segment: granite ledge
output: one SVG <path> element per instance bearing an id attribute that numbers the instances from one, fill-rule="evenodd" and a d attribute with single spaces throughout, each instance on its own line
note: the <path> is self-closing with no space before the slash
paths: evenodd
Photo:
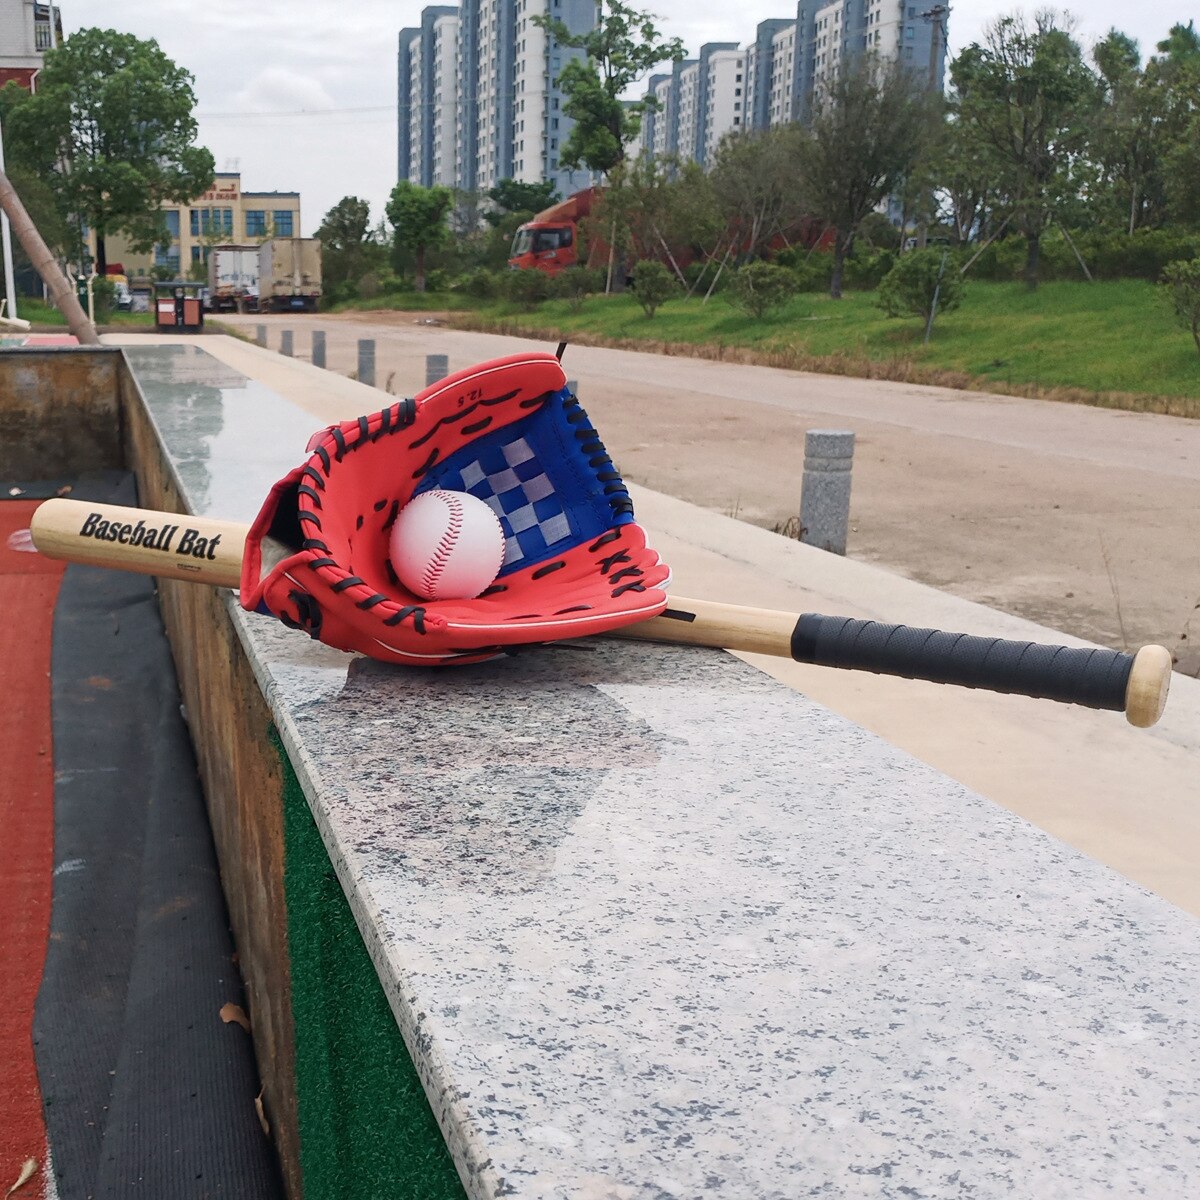
<path id="1" fill-rule="evenodd" d="M 471 1196 L 665 1198 L 839 1196 L 1186 1195 L 1200 1187 L 1199 939 L 1194 919 L 723 653 L 598 642 L 447 672 L 412 671 L 341 655 L 240 609 L 229 595 L 229 610 L 282 734 L 466 1186 Z M 268 445 L 259 464 L 223 463 L 199 416 L 241 408 L 231 419 L 250 422 L 245 395 L 208 396 L 185 423 L 163 362 L 142 391 L 187 495 L 200 511 L 237 484 L 249 499 L 284 472 Z"/>

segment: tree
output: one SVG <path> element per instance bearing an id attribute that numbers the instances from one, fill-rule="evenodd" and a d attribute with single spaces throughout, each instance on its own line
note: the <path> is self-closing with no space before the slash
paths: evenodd
<path id="1" fill-rule="evenodd" d="M 1200 352 L 1200 259 L 1172 263 L 1163 270 L 1161 284 L 1179 322 L 1189 329 Z"/>
<path id="2" fill-rule="evenodd" d="M 1156 47 L 1158 53 L 1150 59 L 1145 72 L 1147 83 L 1154 93 L 1162 137 L 1162 173 L 1168 219 L 1189 224 L 1200 224 L 1200 37 L 1192 21 L 1187 26 L 1176 24 Z"/>
<path id="3" fill-rule="evenodd" d="M 716 208 L 710 178 L 697 163 L 644 157 L 626 161 L 614 170 L 588 225 L 596 238 L 607 243 L 626 260 L 659 259 L 671 264 L 672 271 L 679 275 L 677 255 L 681 248 L 711 246 L 721 233 L 722 223 Z"/>
<path id="4" fill-rule="evenodd" d="M 960 306 L 965 288 L 957 257 L 943 250 L 929 248 L 914 251 L 899 258 L 879 287 L 876 298 L 877 306 L 891 317 L 918 316 L 931 329 L 934 314 L 956 310 Z"/>
<path id="5" fill-rule="evenodd" d="M 370 270 L 376 270 L 382 265 L 379 245 L 371 228 L 369 202 L 354 196 L 345 196 L 326 213 L 315 235 L 322 245 L 322 274 L 331 287 L 359 279 Z"/>
<path id="6" fill-rule="evenodd" d="M 663 264 L 655 260 L 645 260 L 636 265 L 632 288 L 648 319 L 652 319 L 660 305 L 678 292 L 678 283 L 671 271 Z"/>
<path id="7" fill-rule="evenodd" d="M 625 148 L 640 132 L 641 114 L 655 102 L 651 99 L 628 104 L 620 97 L 658 65 L 668 61 L 681 61 L 686 55 L 680 38 L 663 39 L 651 14 L 636 10 L 617 0 L 599 0 L 595 25 L 584 33 L 575 33 L 562 21 L 541 14 L 531 20 L 561 45 L 584 50 L 586 58 L 572 58 L 561 71 L 556 82 L 566 98 L 562 112 L 576 123 L 560 149 L 560 165 L 574 169 L 581 166 L 606 175 L 625 159 Z"/>
<path id="8" fill-rule="evenodd" d="M 826 86 L 814 94 L 812 116 L 800 147 L 800 188 L 811 212 L 835 230 L 830 295 L 835 299 L 841 298 L 844 263 L 853 246 L 860 222 L 912 173 L 933 133 L 938 112 L 937 100 L 929 94 L 924 77 L 912 74 L 895 59 L 881 60 L 871 52 L 843 64 Z"/>
<path id="9" fill-rule="evenodd" d="M 798 125 L 784 125 L 765 130 L 729 133 L 722 138 L 714 153 L 711 173 L 712 187 L 721 213 L 726 223 L 728 238 L 743 252 L 757 257 L 778 234 L 792 227 L 806 211 L 798 182 L 802 134 Z"/>
<path id="10" fill-rule="evenodd" d="M 1075 195 L 1079 185 L 1072 173 L 1088 141 L 1089 121 L 1096 115 L 1099 89 L 1068 29 L 1058 27 L 1053 11 L 1038 12 L 1031 27 L 1021 15 L 1000 17 L 987 26 L 983 45 L 972 43 L 952 62 L 951 73 L 962 136 L 972 152 L 990 167 L 1016 226 L 1026 239 L 1025 283 L 1030 289 L 1037 288 L 1040 241 L 1066 197 Z"/>
<path id="11" fill-rule="evenodd" d="M 425 188 L 402 179 L 393 189 L 386 206 L 386 215 L 393 228 L 395 247 L 412 252 L 416 260 L 415 288 L 419 292 L 425 292 L 425 259 L 427 250 L 442 244 L 448 237 L 447 217 L 453 204 L 453 193 L 449 188 L 438 186 Z"/>
<path id="12" fill-rule="evenodd" d="M 769 311 L 783 306 L 798 291 L 798 281 L 794 273 L 786 268 L 762 261 L 746 263 L 734 273 L 729 293 L 732 302 L 749 316 L 761 320 Z"/>
<path id="13" fill-rule="evenodd" d="M 166 237 L 161 207 L 165 201 L 185 203 L 211 186 L 215 165 L 210 151 L 197 146 L 192 75 L 169 59 L 155 42 L 112 30 L 91 28 L 72 34 L 58 49 L 47 52 L 35 93 L 17 101 L 6 116 L 6 145 L 15 161 L 35 171 L 55 190 L 61 211 L 85 222 L 96 233 L 98 273 L 106 272 L 106 236 L 120 231 L 128 235 L 135 249 L 146 250 Z"/>
<path id="14" fill-rule="evenodd" d="M 503 179 L 487 192 L 487 197 L 496 207 L 482 215 L 489 225 L 497 227 L 509 214 L 532 215 L 545 209 L 559 199 L 554 182 L 525 183 L 510 179 Z"/>
<path id="15" fill-rule="evenodd" d="M 1099 75 L 1101 100 L 1089 146 L 1095 174 L 1087 190 L 1093 217 L 1102 225 L 1124 228 L 1131 235 L 1140 224 L 1154 223 L 1162 208 L 1161 180 L 1158 176 L 1158 149 L 1151 96 L 1141 69 L 1141 58 L 1137 42 L 1113 28 L 1094 48 L 1092 56 Z"/>

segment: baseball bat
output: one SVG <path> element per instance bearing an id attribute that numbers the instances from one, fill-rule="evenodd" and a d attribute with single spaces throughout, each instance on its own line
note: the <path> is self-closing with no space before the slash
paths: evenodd
<path id="1" fill-rule="evenodd" d="M 810 613 L 796 614 L 671 596 L 665 614 L 612 631 L 611 636 L 718 648 L 786 657 L 805 663 L 898 676 L 1124 712 L 1131 725 L 1148 728 L 1160 718 L 1167 698 L 1172 662 L 1167 649 L 1149 644 L 1133 654 L 1100 648 L 1076 648 L 998 639 Z M 37 550 L 51 558 L 236 589 L 239 585 L 243 552 L 249 526 L 235 522 L 59 498 L 42 503 L 31 518 L 31 536 Z"/>

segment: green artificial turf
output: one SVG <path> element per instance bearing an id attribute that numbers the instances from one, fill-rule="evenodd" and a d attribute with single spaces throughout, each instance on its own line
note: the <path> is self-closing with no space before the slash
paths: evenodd
<path id="1" fill-rule="evenodd" d="M 304 1194 L 312 1200 L 463 1200 L 465 1193 L 297 779 L 276 732 L 271 734 L 284 774 L 285 880 Z"/>
<path id="2" fill-rule="evenodd" d="M 531 313 L 497 301 L 454 322 L 474 328 L 536 331 L 539 336 L 566 337 L 576 334 L 628 344 L 644 341 L 655 349 L 667 344 L 745 349 L 783 357 L 777 364 L 822 370 L 821 358 L 835 374 L 878 375 L 884 378 L 911 378 L 954 385 L 1030 389 L 1053 398 L 1082 400 L 1084 395 L 1055 395 L 1055 388 L 1109 396 L 1103 403 L 1200 416 L 1200 357 L 1188 332 L 1176 322 L 1156 286 L 1142 281 L 1050 282 L 1030 294 L 1021 284 L 969 281 L 961 308 L 938 318 L 929 345 L 923 345 L 924 326 L 917 318 L 889 319 L 875 305 L 873 292 L 848 292 L 840 302 L 818 293 L 804 293 L 759 321 L 741 314 L 720 292 L 709 300 L 672 298 L 649 320 L 632 295 L 589 297 L 578 312 L 563 301 L 549 301 Z M 1137 396 L 1179 398 L 1167 405 L 1137 403 Z M 1128 393 L 1124 401 L 1111 393 Z"/>

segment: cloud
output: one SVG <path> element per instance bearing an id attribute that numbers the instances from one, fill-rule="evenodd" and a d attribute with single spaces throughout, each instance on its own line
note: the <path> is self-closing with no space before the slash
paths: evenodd
<path id="1" fill-rule="evenodd" d="M 334 100 L 323 86 L 310 75 L 301 74 L 280 66 L 270 66 L 261 71 L 233 97 L 233 107 L 242 111 L 268 113 L 273 111 L 306 109 L 313 110 L 334 108 Z"/>

